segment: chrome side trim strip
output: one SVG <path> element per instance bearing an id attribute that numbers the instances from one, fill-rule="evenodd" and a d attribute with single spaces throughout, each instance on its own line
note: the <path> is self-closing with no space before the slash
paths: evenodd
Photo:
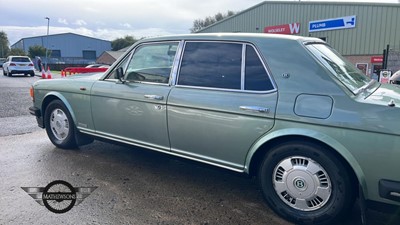
<path id="1" fill-rule="evenodd" d="M 176 149 L 172 149 L 172 153 L 178 153 L 179 156 L 182 157 L 186 158 L 191 159 L 205 163 L 213 165 L 227 169 L 233 170 L 239 172 L 243 172 L 243 170 L 244 166 L 242 165 L 230 163 L 226 161 L 218 160 L 218 161 L 214 159 L 214 163 L 209 160 L 205 160 L 205 157 L 201 156 L 201 155 L 188 152 Z M 202 157 L 204 159 L 199 159 Z M 220 163 L 217 162 L 219 161 Z"/>
<path id="2" fill-rule="evenodd" d="M 198 158 L 195 158 L 194 155 L 192 156 L 185 152 L 177 150 L 174 149 L 174 152 L 170 151 L 170 149 L 163 147 L 158 147 L 155 145 L 150 145 L 143 143 L 130 141 L 130 140 L 116 136 L 115 135 L 111 136 L 105 133 L 94 132 L 93 130 L 87 129 L 80 127 L 78 127 L 79 131 L 86 134 L 99 137 L 102 138 L 111 140 L 123 143 L 152 150 L 159 152 L 164 153 L 178 157 L 187 159 L 207 164 L 222 168 L 241 173 L 245 173 L 244 166 L 245 165 L 241 165 L 233 164 L 231 165 L 236 167 L 231 167 L 227 165 L 224 165 Z M 241 167 L 243 169 L 238 169 Z"/>

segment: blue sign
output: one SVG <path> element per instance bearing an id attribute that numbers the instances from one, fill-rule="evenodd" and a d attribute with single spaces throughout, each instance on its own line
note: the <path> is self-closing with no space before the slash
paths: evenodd
<path id="1" fill-rule="evenodd" d="M 315 21 L 310 21 L 309 24 L 309 32 L 313 32 L 331 30 L 342 29 L 355 28 L 356 24 L 356 17 L 354 14 L 353 16 L 349 16 L 337 18 L 328 19 Z"/>

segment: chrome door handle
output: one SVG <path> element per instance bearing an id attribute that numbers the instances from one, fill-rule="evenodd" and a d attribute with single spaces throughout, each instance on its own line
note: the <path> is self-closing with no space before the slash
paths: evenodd
<path id="1" fill-rule="evenodd" d="M 153 95 L 144 95 L 145 98 L 150 99 L 159 100 L 163 100 L 164 97 L 163 96 Z"/>
<path id="2" fill-rule="evenodd" d="M 269 108 L 262 107 L 256 106 L 240 106 L 240 109 L 246 111 L 258 112 L 263 113 L 269 113 Z"/>

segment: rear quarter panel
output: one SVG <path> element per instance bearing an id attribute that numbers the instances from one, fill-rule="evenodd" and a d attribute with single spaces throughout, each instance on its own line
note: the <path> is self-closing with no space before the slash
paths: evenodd
<path id="1" fill-rule="evenodd" d="M 288 135 L 298 135 L 312 138 L 326 144 L 336 151 L 352 167 L 364 189 L 365 195 L 369 199 L 387 202 L 387 200 L 381 199 L 378 194 L 378 179 L 387 179 L 400 181 L 400 167 L 397 162 L 400 157 L 400 132 L 398 120 L 393 121 L 391 117 L 395 114 L 400 115 L 398 111 L 394 111 L 387 106 L 381 106 L 359 99 L 351 93 L 334 78 L 305 48 L 300 40 L 292 40 L 272 39 L 267 41 L 257 41 L 256 45 L 263 54 L 278 88 L 278 102 L 276 112 L 276 119 L 274 128 L 254 145 L 252 151 L 262 144 L 276 137 Z M 323 107 L 315 102 L 302 101 L 309 104 L 301 107 L 312 108 L 315 112 L 324 111 L 322 114 L 314 113 L 307 115 L 296 114 L 296 101 L 299 96 L 321 96 L 332 99 L 331 113 L 327 117 L 326 103 Z M 317 118 L 313 115 L 324 115 L 323 117 Z M 398 125 L 393 127 L 393 123 Z"/>

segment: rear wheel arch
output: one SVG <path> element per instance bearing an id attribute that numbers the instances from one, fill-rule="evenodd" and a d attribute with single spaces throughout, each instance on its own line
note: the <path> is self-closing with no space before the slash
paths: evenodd
<path id="1" fill-rule="evenodd" d="M 364 193 L 366 193 L 365 189 L 366 185 L 364 185 L 365 181 L 363 175 L 357 174 L 355 170 L 349 162 L 345 157 L 328 144 L 316 139 L 310 137 L 299 135 L 285 135 L 287 136 L 282 136 L 274 138 L 265 142 L 261 145 L 258 148 L 252 155 L 248 165 L 248 173 L 252 176 L 257 176 L 260 166 L 264 159 L 265 155 L 269 153 L 269 151 L 280 145 L 284 145 L 289 143 L 300 142 L 304 142 L 323 147 L 321 148 L 328 151 L 332 154 L 344 165 L 346 169 L 350 174 L 351 179 L 352 183 L 352 186 L 358 195 L 358 186 L 361 182 L 361 185 L 364 189 Z"/>

